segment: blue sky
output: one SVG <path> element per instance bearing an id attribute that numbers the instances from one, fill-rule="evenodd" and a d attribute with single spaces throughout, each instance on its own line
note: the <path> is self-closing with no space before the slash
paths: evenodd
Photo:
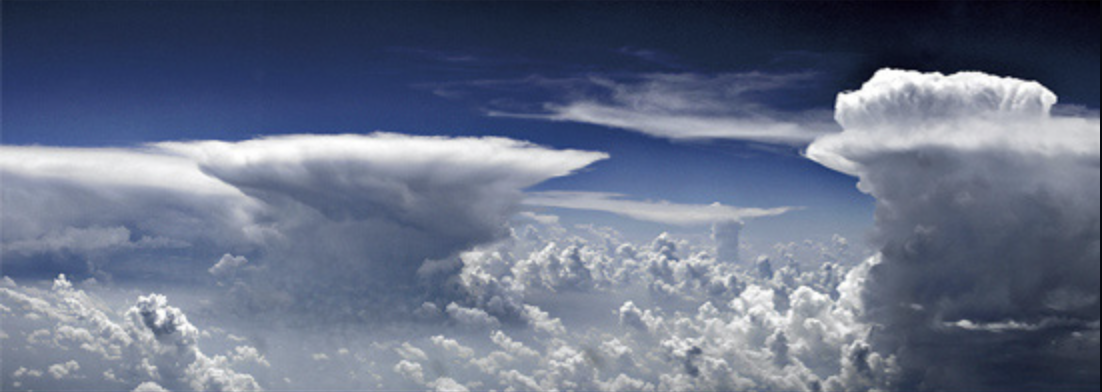
<path id="1" fill-rule="evenodd" d="M 934 71 L 980 70 L 1040 81 L 1060 95 L 1063 103 L 1098 108 L 1098 75 L 1096 27 L 1089 5 L 858 4 L 618 3 L 543 4 L 342 2 L 338 3 L 253 2 L 90 2 L 14 2 L 6 4 L 3 143 L 16 145 L 123 146 L 156 141 L 206 139 L 240 140 L 263 135 L 295 133 L 365 133 L 377 130 L 426 135 L 500 135 L 561 148 L 595 149 L 614 156 L 584 173 L 542 184 L 540 190 L 590 190 L 684 203 L 721 203 L 753 207 L 801 206 L 808 209 L 754 225 L 767 240 L 789 240 L 840 233 L 859 237 L 871 216 L 871 200 L 854 191 L 853 180 L 798 157 L 801 146 L 782 146 L 777 154 L 744 142 L 670 141 L 594 125 L 485 116 L 488 110 L 535 106 L 560 98 L 557 92 L 532 85 L 530 78 L 560 79 L 598 77 L 627 79 L 644 74 L 716 75 L 729 73 L 810 74 L 788 92 L 765 92 L 750 99 L 782 111 L 831 110 L 836 92 L 857 88 L 876 69 L 888 67 Z M 463 96 L 446 98 L 432 93 L 442 86 L 465 91 Z M 512 81 L 502 88 L 466 87 L 476 81 Z M 1048 27 L 1054 20 L 1066 21 L 1058 32 Z M 650 226 L 647 235 L 669 228 Z"/>

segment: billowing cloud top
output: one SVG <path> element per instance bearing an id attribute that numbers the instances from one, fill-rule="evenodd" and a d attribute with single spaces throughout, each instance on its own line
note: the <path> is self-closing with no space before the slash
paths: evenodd
<path id="1" fill-rule="evenodd" d="M 918 124 L 982 117 L 1010 117 L 1033 118 L 1047 117 L 1057 100 L 1057 96 L 1039 83 L 999 77 L 976 72 L 965 72 L 946 76 L 939 73 L 924 73 L 909 71 L 886 69 L 878 72 L 857 91 L 839 94 L 836 104 L 835 119 L 847 130 Z"/>
<path id="2" fill-rule="evenodd" d="M 861 90 L 839 95 L 836 116 L 845 131 L 818 139 L 806 152 L 811 159 L 860 179 L 859 188 L 877 199 L 875 240 L 883 261 L 871 267 L 862 298 L 868 319 L 890 331 L 872 342 L 875 351 L 897 355 L 904 371 L 896 386 L 902 390 L 931 389 L 1002 390 L 1028 388 L 1042 390 L 1097 384 L 1097 373 L 1081 373 L 1072 368 L 1097 369 L 1097 324 L 1099 317 L 1099 118 L 1060 117 L 1049 114 L 1057 96 L 1037 83 L 973 73 L 946 75 L 887 70 L 878 72 Z M 1023 347 L 1029 347 L 1029 355 L 1004 354 Z M 1052 363 L 1076 363 L 1082 366 L 1060 367 Z M 1062 347 L 1087 347 L 1080 353 Z"/>
<path id="3" fill-rule="evenodd" d="M 1097 161 L 1099 150 L 1099 122 L 1097 118 L 1054 117 L 1049 114 L 1057 100 L 1056 95 L 1038 83 L 971 72 L 948 75 L 886 69 L 878 72 L 859 90 L 840 94 L 836 104 L 836 120 L 844 127 L 844 132 L 820 137 L 807 150 L 808 157 L 833 169 L 853 175 L 860 173 L 859 165 L 881 152 L 911 150 L 928 147 L 973 150 L 999 150 L 1014 151 L 1036 156 L 1072 155 Z"/>

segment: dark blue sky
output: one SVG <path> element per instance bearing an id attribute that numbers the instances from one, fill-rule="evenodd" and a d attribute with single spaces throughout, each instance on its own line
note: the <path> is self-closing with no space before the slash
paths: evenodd
<path id="1" fill-rule="evenodd" d="M 859 233 L 871 220 L 871 201 L 854 190 L 854 181 L 799 157 L 796 147 L 770 152 L 748 143 L 674 142 L 593 125 L 488 117 L 486 106 L 546 101 L 545 91 L 510 84 L 508 91 L 481 91 L 455 99 L 433 94 L 435 87 L 490 80 L 565 79 L 597 75 L 614 77 L 656 73 L 711 75 L 729 73 L 814 73 L 796 94 L 757 97 L 778 110 L 831 110 L 836 93 L 856 88 L 878 68 L 888 67 L 947 72 L 973 70 L 1039 81 L 1060 95 L 1062 103 L 1099 108 L 1099 2 L 870 3 L 642 2 L 562 3 L 536 2 L 138 2 L 3 2 L 3 124 L 2 143 L 16 145 L 113 146 L 182 139 L 244 139 L 266 134 L 370 132 L 376 130 L 421 134 L 509 136 L 561 148 L 582 148 L 609 152 L 613 158 L 580 175 L 545 183 L 539 189 L 607 191 L 684 203 L 722 203 L 748 207 L 803 206 L 807 210 L 758 223 L 749 234 L 778 239 Z"/>

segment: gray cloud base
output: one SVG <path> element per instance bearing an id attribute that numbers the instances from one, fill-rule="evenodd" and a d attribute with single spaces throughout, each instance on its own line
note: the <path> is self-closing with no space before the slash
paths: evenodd
<path id="1" fill-rule="evenodd" d="M 948 76 L 887 70 L 879 72 L 860 90 L 840 95 L 836 116 L 846 130 L 840 135 L 824 137 L 810 146 L 808 156 L 825 165 L 859 177 L 861 190 L 877 198 L 876 240 L 881 250 L 880 261 L 873 266 L 863 293 L 867 321 L 882 326 L 872 348 L 897 355 L 904 372 L 897 387 L 906 390 L 968 389 L 973 390 L 1074 390 L 1098 384 L 1099 256 L 1099 209 L 1098 120 L 1048 117 L 1057 97 L 1039 84 L 973 73 Z"/>

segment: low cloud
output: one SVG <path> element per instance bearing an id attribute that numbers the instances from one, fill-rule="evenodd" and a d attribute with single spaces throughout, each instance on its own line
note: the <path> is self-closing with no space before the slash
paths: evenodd
<path id="1" fill-rule="evenodd" d="M 35 350 L 21 360 L 27 361 L 77 357 L 89 359 L 103 374 L 90 374 L 75 358 L 48 366 L 47 373 L 51 378 L 40 381 L 23 380 L 29 387 L 58 390 L 76 386 L 114 390 L 161 391 L 165 390 L 242 391 L 261 391 L 259 383 L 250 375 L 235 371 L 230 360 L 223 356 L 208 356 L 199 349 L 200 332 L 180 309 L 168 306 L 166 297 L 155 294 L 140 297 L 121 317 L 110 309 L 105 309 L 101 299 L 75 288 L 63 275 L 55 280 L 52 288 L 47 291 L 10 284 L 0 289 L 0 298 L 12 307 L 3 314 L 6 328 L 12 327 L 18 330 L 27 324 L 44 324 L 50 328 L 44 330 L 53 344 Z M 21 368 L 14 373 L 17 379 L 36 372 L 40 378 L 42 373 Z M 255 348 L 243 347 L 242 352 L 255 352 Z"/>

